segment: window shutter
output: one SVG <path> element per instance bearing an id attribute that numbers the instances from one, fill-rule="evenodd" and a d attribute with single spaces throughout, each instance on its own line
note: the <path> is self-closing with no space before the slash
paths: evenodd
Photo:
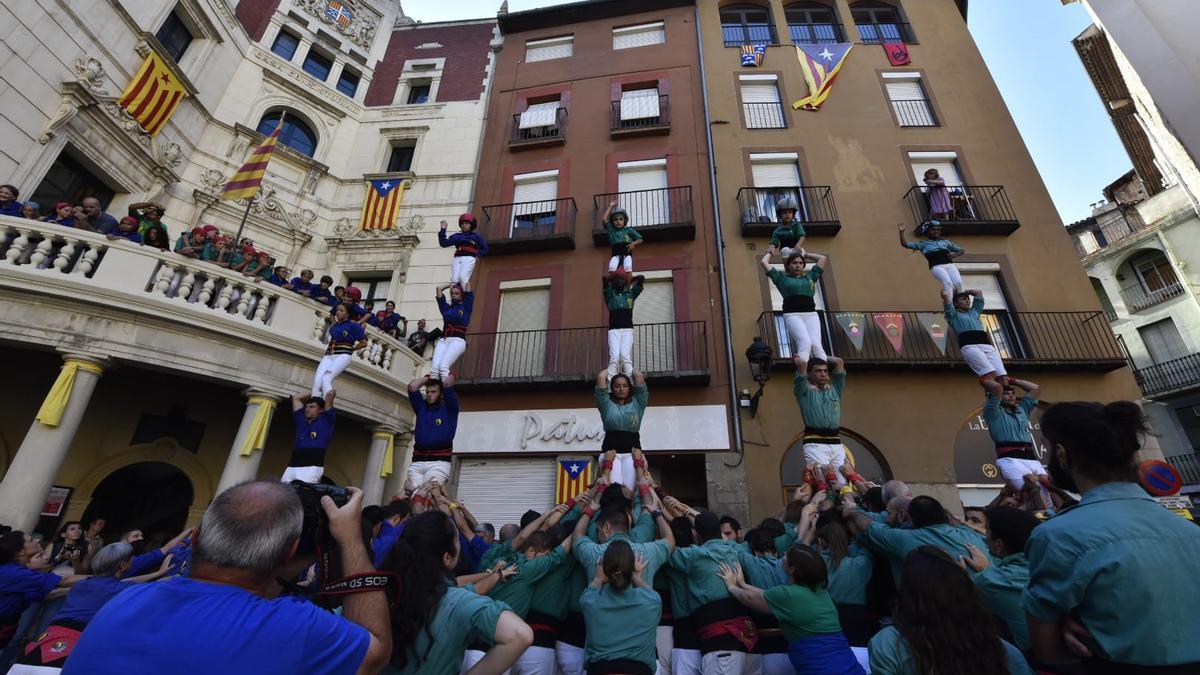
<path id="1" fill-rule="evenodd" d="M 921 86 L 919 79 L 913 79 L 909 80 L 887 80 L 886 87 L 890 101 L 908 101 L 924 99 L 925 95 Z"/>
<path id="2" fill-rule="evenodd" d="M 525 62 L 531 62 L 542 61 L 569 57 L 573 55 L 573 36 L 564 38 L 555 38 L 550 40 L 527 42 L 526 49 Z"/>
<path id="3" fill-rule="evenodd" d="M 647 46 L 665 43 L 665 29 L 663 21 L 655 23 L 616 29 L 613 32 L 613 49 L 616 50 Z"/>
<path id="4" fill-rule="evenodd" d="M 1169 318 L 1139 327 L 1138 331 L 1153 362 L 1157 364 L 1183 357 L 1188 353 L 1182 338 L 1172 319 Z"/>
<path id="5" fill-rule="evenodd" d="M 629 120 L 659 117 L 659 95 L 657 87 L 637 90 L 623 91 L 621 101 L 621 120 Z"/>
<path id="6" fill-rule="evenodd" d="M 629 214 L 631 226 L 638 227 L 671 223 L 670 218 L 667 187 L 668 181 L 665 158 L 652 163 L 642 162 L 618 163 L 618 202 Z"/>
<path id="7" fill-rule="evenodd" d="M 780 102 L 778 88 L 776 84 L 749 84 L 742 82 L 741 87 L 742 99 L 743 103 L 776 103 Z"/>
<path id="8" fill-rule="evenodd" d="M 514 177 L 514 214 L 519 215 L 554 211 L 557 198 L 557 171 L 555 175 L 523 180 L 521 175 Z"/>
<path id="9" fill-rule="evenodd" d="M 474 459 L 462 458 L 460 462 L 456 497 L 469 505 L 473 514 L 481 522 L 491 522 L 499 529 L 500 525 L 519 522 L 526 509 L 544 511 L 555 504 L 556 458 L 514 459 Z"/>
<path id="10" fill-rule="evenodd" d="M 646 372 L 667 372 L 676 370 L 676 339 L 674 305 L 673 279 L 648 279 L 634 306 L 635 337 L 634 342 L 634 367 Z"/>
<path id="11" fill-rule="evenodd" d="M 793 161 L 773 162 L 760 162 L 752 159 L 752 179 L 755 187 L 788 187 L 801 185 L 797 164 Z"/>
<path id="12" fill-rule="evenodd" d="M 955 160 L 951 158 L 943 159 L 936 159 L 914 158 L 910 156 L 910 164 L 918 186 L 924 186 L 924 173 L 931 168 L 937 169 L 940 177 L 945 181 L 946 186 L 962 186 L 963 182 L 958 172 Z"/>
<path id="13" fill-rule="evenodd" d="M 501 294 L 500 315 L 497 330 L 496 350 L 493 365 L 492 377 L 518 377 L 541 376 L 544 371 L 550 292 L 548 287 L 538 288 L 504 290 Z"/>
<path id="14" fill-rule="evenodd" d="M 519 128 L 524 129 L 549 126 L 554 126 L 556 122 L 557 111 L 560 105 L 559 100 L 529 105 L 526 111 L 521 114 Z"/>
<path id="15" fill-rule="evenodd" d="M 1008 307 L 998 276 L 993 273 L 971 273 L 961 270 L 964 289 L 977 289 L 983 292 L 985 303 L 985 311 L 1007 311 Z"/>

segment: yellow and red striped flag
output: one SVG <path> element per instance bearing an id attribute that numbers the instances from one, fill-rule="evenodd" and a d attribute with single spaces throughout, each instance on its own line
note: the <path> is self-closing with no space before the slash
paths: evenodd
<path id="1" fill-rule="evenodd" d="M 227 200 L 234 201 L 246 198 L 250 198 L 257 194 L 262 182 L 267 166 L 277 144 L 283 125 L 285 117 L 281 116 L 275 130 L 260 143 L 251 154 L 250 158 L 244 163 L 224 187 L 221 198 Z"/>
<path id="2" fill-rule="evenodd" d="M 184 87 L 158 55 L 151 51 L 142 65 L 118 100 L 118 105 L 126 110 L 151 137 L 160 131 L 187 93 Z"/>
<path id="3" fill-rule="evenodd" d="M 361 218 L 361 230 L 390 230 L 394 229 L 399 207 L 402 200 L 405 187 L 403 179 L 367 179 L 366 192 Z"/>
<path id="4" fill-rule="evenodd" d="M 566 460 L 558 462 L 559 466 L 556 484 L 556 503 L 564 503 L 586 491 L 592 481 L 592 462 L 588 460 Z"/>

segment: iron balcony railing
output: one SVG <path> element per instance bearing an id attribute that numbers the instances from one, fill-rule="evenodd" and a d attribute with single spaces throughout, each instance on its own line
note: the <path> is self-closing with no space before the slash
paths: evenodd
<path id="1" fill-rule="evenodd" d="M 908 100 L 891 100 L 892 106 L 900 127 L 937 127 L 939 124 L 929 100 L 925 99 L 910 99 Z"/>
<path id="2" fill-rule="evenodd" d="M 554 143 L 565 142 L 565 136 L 567 120 L 567 108 L 560 107 L 555 110 L 553 119 L 547 119 L 529 118 L 523 127 L 522 123 L 523 113 L 513 115 L 512 133 L 509 141 L 510 145 L 536 145 L 542 143 Z"/>
<path id="3" fill-rule="evenodd" d="M 825 350 L 854 364 L 887 368 L 898 367 L 965 368 L 957 342 L 940 311 L 919 312 L 903 311 L 822 311 L 821 316 Z M 993 344 L 1004 360 L 1017 366 L 1033 368 L 1107 371 L 1126 366 L 1125 356 L 1102 313 L 1094 311 L 1076 312 L 985 312 L 983 322 Z M 793 354 L 781 312 L 764 312 L 758 319 L 759 333 L 771 345 L 777 365 L 788 364 Z"/>
<path id="4" fill-rule="evenodd" d="M 1165 457 L 1166 461 L 1179 471 L 1185 485 L 1193 485 L 1200 484 L 1200 457 L 1196 453 L 1191 454 Z"/>
<path id="5" fill-rule="evenodd" d="M 949 203 L 937 204 L 939 211 L 933 213 L 931 206 L 931 188 L 927 186 L 915 186 L 904 195 L 916 225 L 932 220 L 939 220 L 946 234 L 1009 234 L 1019 228 L 1019 221 L 1005 190 L 1004 186 L 950 185 L 944 187 L 948 191 Z M 949 211 L 940 210 L 949 207 Z"/>
<path id="6" fill-rule="evenodd" d="M 797 24 L 789 23 L 788 27 L 790 39 L 793 44 L 832 44 L 845 42 L 843 28 L 840 23 L 813 23 Z"/>
<path id="7" fill-rule="evenodd" d="M 1166 392 L 1192 388 L 1200 386 L 1200 354 L 1192 354 L 1179 358 L 1134 370 L 1134 374 L 1144 395 L 1148 397 Z"/>
<path id="8" fill-rule="evenodd" d="M 610 204 L 615 202 L 629 214 L 629 224 L 651 240 L 694 238 L 695 227 L 691 185 L 666 188 L 594 195 L 593 201 L 594 211 L 593 237 L 596 245 L 608 245 L 608 240 L 603 226 L 602 217 Z"/>
<path id="9" fill-rule="evenodd" d="M 659 95 L 656 102 L 650 97 L 612 101 L 610 113 L 610 130 L 614 132 L 621 132 L 663 128 L 670 126 L 669 95 Z"/>
<path id="10" fill-rule="evenodd" d="M 746 129 L 787 128 L 787 117 L 782 102 L 766 102 L 764 103 L 742 103 Z"/>
<path id="11" fill-rule="evenodd" d="M 840 222 L 831 187 L 827 186 L 744 187 L 739 190 L 737 197 L 743 236 L 769 236 L 779 222 L 777 206 L 780 200 L 790 197 L 796 201 L 799 207 L 796 217 L 804 226 L 807 233 L 817 235 L 833 235 L 840 229 Z"/>
<path id="12" fill-rule="evenodd" d="M 483 206 L 484 220 L 481 233 L 488 242 L 490 254 L 520 251 L 531 251 L 566 248 L 574 248 L 574 239 L 577 210 L 575 199 L 567 197 L 562 199 Z"/>
<path id="13" fill-rule="evenodd" d="M 1130 218 L 1123 213 L 1121 219 L 1101 226 L 1094 229 L 1080 231 L 1074 236 L 1074 240 L 1078 254 L 1083 257 L 1104 249 L 1147 229 L 1148 225 L 1134 212 L 1134 217 Z"/>
<path id="14" fill-rule="evenodd" d="M 466 336 L 467 348 L 457 367 L 456 387 L 479 387 L 520 384 L 534 386 L 569 384 L 584 385 L 594 381 L 597 373 L 608 365 L 608 327 L 594 327 L 483 333 L 473 333 Z M 698 383 L 707 382 L 709 375 L 706 326 L 704 320 L 638 325 L 634 327 L 633 365 L 653 380 Z"/>
<path id="15" fill-rule="evenodd" d="M 739 47 L 749 44 L 778 44 L 776 37 L 775 29 L 773 24 L 744 24 L 743 23 L 722 25 L 724 47 Z"/>
<path id="16" fill-rule="evenodd" d="M 898 22 L 894 23 L 857 23 L 857 29 L 860 41 L 865 44 L 879 44 L 899 42 L 906 43 L 913 42 L 911 29 L 909 24 L 905 22 Z"/>
<path id="17" fill-rule="evenodd" d="M 1120 291 L 1127 309 L 1131 312 L 1137 312 L 1179 296 L 1185 292 L 1184 287 L 1176 280 L 1172 280 L 1169 284 L 1154 290 L 1147 289 L 1140 281 L 1123 287 Z"/>

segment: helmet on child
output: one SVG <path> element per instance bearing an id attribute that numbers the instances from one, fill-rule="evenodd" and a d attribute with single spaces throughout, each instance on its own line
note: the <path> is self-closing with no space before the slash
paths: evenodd
<path id="1" fill-rule="evenodd" d="M 933 228 L 941 229 L 941 223 L 937 220 L 928 220 L 923 222 L 917 227 L 916 232 L 917 235 L 922 236 L 926 235 Z"/>
<path id="2" fill-rule="evenodd" d="M 361 298 L 361 289 L 354 287 L 348 287 L 344 289 L 344 294 L 352 299 L 356 304 Z"/>
<path id="3" fill-rule="evenodd" d="M 609 218 L 609 222 L 612 223 L 618 215 L 623 216 L 625 219 L 626 226 L 631 225 L 631 220 L 626 210 L 622 207 L 615 207 L 611 212 Z"/>
<path id="4" fill-rule="evenodd" d="M 799 208 L 797 200 L 790 196 L 785 196 L 777 202 L 776 207 L 777 212 L 786 210 L 790 210 L 794 212 L 798 212 Z"/>
<path id="5" fill-rule="evenodd" d="M 459 217 L 458 222 L 460 226 L 464 223 L 469 223 L 471 227 L 471 231 L 475 231 L 477 228 L 477 222 L 475 217 L 473 214 L 468 212 L 469 213 L 464 213 Z"/>

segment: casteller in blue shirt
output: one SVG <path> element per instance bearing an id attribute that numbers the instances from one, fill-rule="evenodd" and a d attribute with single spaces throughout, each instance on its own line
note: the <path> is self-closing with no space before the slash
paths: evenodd
<path id="1" fill-rule="evenodd" d="M 159 582 L 141 585 L 122 591 L 118 600 L 105 605 L 86 628 L 65 666 L 64 673 L 128 675 L 175 672 L 261 675 L 265 673 L 355 674 L 366 657 L 371 637 L 365 629 L 304 601 L 288 598 L 268 600 L 239 587 L 178 577 Z"/>
<path id="2" fill-rule="evenodd" d="M 429 404 L 419 390 L 413 391 L 411 384 L 409 394 L 411 404 L 416 416 L 414 431 L 414 447 L 412 461 L 450 461 L 460 408 L 459 402 L 453 386 L 446 386 L 444 382 L 441 391 L 441 398 L 433 405 Z"/>
<path id="3" fill-rule="evenodd" d="M 74 586 L 69 593 L 63 606 L 53 618 L 52 623 L 71 621 L 85 624 L 91 621 L 103 606 L 118 594 L 127 589 L 134 588 L 136 584 L 124 581 L 111 575 L 91 577 Z"/>
<path id="4" fill-rule="evenodd" d="M 19 616 L 30 604 L 43 598 L 49 593 L 57 588 L 63 578 L 51 573 L 37 572 L 14 562 L 0 565 L 0 627 L 10 623 L 15 625 Z M 5 643 L 4 637 L 0 637 L 0 646 Z"/>

